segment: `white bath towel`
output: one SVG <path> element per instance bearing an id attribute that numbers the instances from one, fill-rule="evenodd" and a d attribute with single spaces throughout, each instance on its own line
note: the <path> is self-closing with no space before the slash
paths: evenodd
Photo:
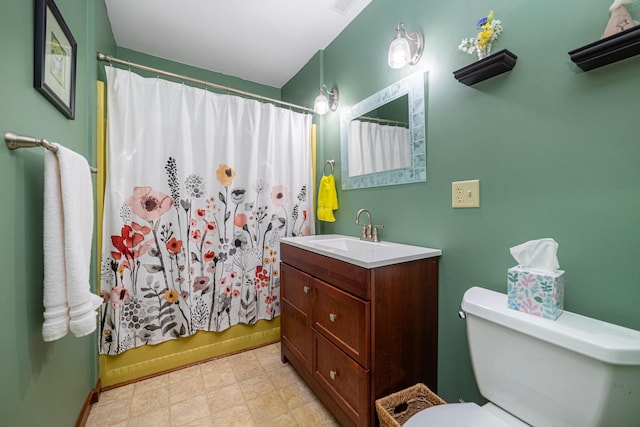
<path id="1" fill-rule="evenodd" d="M 93 195 L 90 168 L 85 158 L 78 154 L 57 144 L 57 155 L 47 150 L 45 154 L 44 240 L 44 308 L 43 337 L 45 341 L 52 341 L 64 337 L 69 329 L 78 337 L 88 335 L 96 329 L 96 309 L 102 304 L 102 298 L 90 292 L 90 268 L 91 246 L 93 231 Z"/>

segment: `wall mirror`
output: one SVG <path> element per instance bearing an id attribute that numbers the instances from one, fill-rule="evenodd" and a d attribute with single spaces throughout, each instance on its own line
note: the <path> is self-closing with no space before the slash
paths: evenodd
<path id="1" fill-rule="evenodd" d="M 401 184 L 426 181 L 426 142 L 424 90 L 426 73 L 416 73 L 396 82 L 347 109 L 342 110 L 340 117 L 341 158 L 342 170 L 342 189 L 352 189 Z"/>

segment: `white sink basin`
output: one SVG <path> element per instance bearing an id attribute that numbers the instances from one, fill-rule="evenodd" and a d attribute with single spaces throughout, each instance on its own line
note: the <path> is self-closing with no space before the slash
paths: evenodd
<path id="1" fill-rule="evenodd" d="M 355 237 L 331 234 L 325 235 L 280 238 L 281 244 L 288 244 L 366 268 L 372 268 L 442 255 L 441 250 L 384 241 L 376 242 L 363 241 Z"/>

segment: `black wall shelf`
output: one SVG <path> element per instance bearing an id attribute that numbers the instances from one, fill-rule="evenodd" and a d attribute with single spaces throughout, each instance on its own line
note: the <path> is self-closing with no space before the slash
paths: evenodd
<path id="1" fill-rule="evenodd" d="M 573 62 L 584 71 L 588 71 L 600 67 L 634 56 L 640 54 L 640 26 L 636 26 L 629 29 L 574 50 L 569 52 L 570 57 Z"/>
<path id="2" fill-rule="evenodd" d="M 453 72 L 454 76 L 459 82 L 470 86 L 474 84 L 485 80 L 506 72 L 512 70 L 516 63 L 517 56 L 508 50 L 504 49 L 469 65 Z"/>

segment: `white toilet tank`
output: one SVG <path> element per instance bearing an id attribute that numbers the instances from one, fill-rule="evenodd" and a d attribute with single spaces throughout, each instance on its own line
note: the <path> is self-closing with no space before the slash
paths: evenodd
<path id="1" fill-rule="evenodd" d="M 466 313 L 467 332 L 472 363 L 479 389 L 483 396 L 509 413 L 536 427 L 567 426 L 640 427 L 640 332 L 565 311 L 557 320 L 549 320 L 507 308 L 507 295 L 474 286 L 463 295 L 462 308 Z"/>

